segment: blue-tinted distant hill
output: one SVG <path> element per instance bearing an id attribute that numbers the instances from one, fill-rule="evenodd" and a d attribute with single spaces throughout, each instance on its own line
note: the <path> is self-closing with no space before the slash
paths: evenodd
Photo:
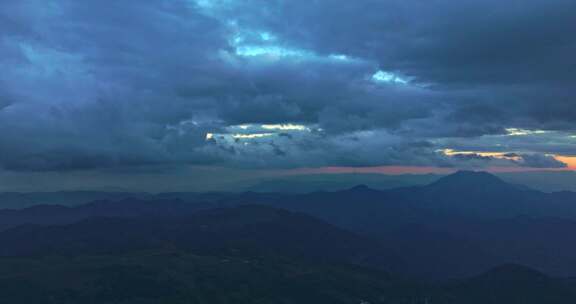
<path id="1" fill-rule="evenodd" d="M 426 185 L 442 177 L 441 175 L 431 174 L 410 174 L 396 175 L 374 174 L 353 174 L 316 174 L 287 176 L 282 178 L 268 179 L 258 182 L 254 185 L 249 187 L 247 191 L 270 193 L 306 193 L 322 191 L 339 191 L 348 189 L 360 184 L 368 186 L 373 189 L 384 190 L 407 186 Z"/>
<path id="2" fill-rule="evenodd" d="M 42 205 L 79 206 L 96 201 L 118 201 L 130 199 L 147 200 L 179 199 L 193 201 L 198 201 L 217 200 L 227 195 L 226 193 L 210 192 L 205 193 L 189 192 L 169 192 L 156 194 L 143 192 L 110 192 L 88 191 L 61 191 L 59 192 L 4 192 L 0 193 L 0 210 L 5 209 L 22 209 L 35 206 Z"/>
<path id="3" fill-rule="evenodd" d="M 547 192 L 576 191 L 576 172 L 571 170 L 565 171 L 543 171 L 529 172 L 507 173 L 499 173 L 497 175 L 506 181 L 512 183 L 526 185 L 534 189 Z"/>
<path id="4" fill-rule="evenodd" d="M 161 215 L 143 212 L 140 216 L 92 217 L 72 224 L 60 225 L 25 225 L 0 232 L 0 244 L 11 244 L 0 248 L 0 256 L 40 256 L 61 255 L 72 256 L 86 254 L 119 254 L 133 251 L 161 249 L 176 249 L 204 255 L 221 254 L 242 256 L 249 255 L 284 255 L 321 261 L 336 261 L 361 264 L 365 262 L 384 269 L 387 263 L 393 266 L 396 258 L 377 242 L 329 224 L 307 215 L 264 206 L 239 206 L 239 207 L 199 210 L 195 213 L 186 214 L 177 210 L 171 213 L 166 212 Z"/>
<path id="5" fill-rule="evenodd" d="M 18 209 L 45 204 L 71 206 L 84 204 L 98 200 L 118 200 L 128 198 L 144 198 L 150 195 L 145 193 L 121 192 L 110 192 L 88 191 L 62 191 L 60 192 L 31 192 L 27 193 L 19 192 L 6 192 L 0 193 L 0 209 Z"/>
<path id="6" fill-rule="evenodd" d="M 240 187 L 245 191 L 266 193 L 302 194 L 323 191 L 333 192 L 346 190 L 358 185 L 364 185 L 377 190 L 388 190 L 396 188 L 427 185 L 443 177 L 445 175 L 429 174 L 412 174 L 396 175 L 374 174 L 310 174 L 308 175 L 297 175 L 278 178 L 266 178 L 248 182 L 248 186 Z M 76 206 L 99 200 L 109 200 L 116 201 L 128 198 L 149 199 L 156 199 L 175 198 L 196 200 L 199 196 L 204 197 L 210 196 L 217 198 L 226 193 L 210 193 L 178 192 L 154 194 L 143 192 L 109 191 L 61 191 L 57 192 L 0 192 L 0 209 L 20 209 L 37 205 L 48 204 L 71 206 Z M 509 183 L 526 186 L 532 189 L 548 192 L 576 191 L 576 173 L 571 171 L 543 172 L 500 173 L 496 175 Z"/>
<path id="7" fill-rule="evenodd" d="M 450 298 L 458 299 L 459 303 L 474 304 L 494 304 L 499 303 L 514 304 L 537 303 L 568 303 L 573 301 L 574 294 L 566 281 L 550 277 L 536 270 L 521 265 L 513 264 L 505 264 L 494 268 L 478 276 L 452 284 L 446 289 L 446 293 L 450 295 Z"/>
<path id="8" fill-rule="evenodd" d="M 261 206 L 243 206 L 234 208 L 204 210 L 192 215 L 169 216 L 165 217 L 93 218 L 69 225 L 45 226 L 32 225 L 19 227 L 0 233 L 0 243 L 11 245 L 0 247 L 0 300 L 23 304 L 74 303 L 171 303 L 175 304 L 194 303 L 327 303 L 357 304 L 364 302 L 386 304 L 402 303 L 471 304 L 562 304 L 576 301 L 568 281 L 551 277 L 527 267 L 507 264 L 473 277 L 428 285 L 380 270 L 383 265 L 402 263 L 375 241 L 346 231 L 305 215 Z M 416 249 L 427 254 L 432 254 L 424 242 Z M 455 260 L 450 267 L 456 267 Z"/>
<path id="9" fill-rule="evenodd" d="M 150 199 L 128 199 L 117 201 L 100 201 L 76 207 L 40 206 L 19 210 L 0 210 L 0 230 L 26 224 L 70 224 L 93 217 L 134 217 L 191 215 L 202 210 L 248 204 L 258 204 L 305 213 L 347 230 L 377 239 L 388 248 L 392 248 L 411 262 L 400 266 L 406 273 L 427 277 L 468 276 L 502 263 L 519 263 L 545 270 L 555 275 L 576 275 L 576 240 L 569 231 L 576 231 L 576 193 L 570 192 L 546 193 L 509 183 L 489 173 L 463 171 L 442 178 L 428 185 L 407 187 L 388 190 L 376 190 L 366 186 L 358 186 L 342 191 L 299 194 L 259 193 L 191 195 L 186 193 L 163 194 Z"/>
<path id="10" fill-rule="evenodd" d="M 332 192 L 320 192 L 301 195 L 277 196 L 248 193 L 235 198 L 241 202 L 257 202 L 307 213 L 354 231 L 378 237 L 413 262 L 405 271 L 431 277 L 447 275 L 455 276 L 470 275 L 490 265 L 513 262 L 522 263 L 564 275 L 576 275 L 576 240 L 570 231 L 576 231 L 576 193 L 570 192 L 546 193 L 506 182 L 493 175 L 481 172 L 461 171 L 424 186 L 416 186 L 382 191 L 363 186 L 358 186 L 344 191 Z"/>

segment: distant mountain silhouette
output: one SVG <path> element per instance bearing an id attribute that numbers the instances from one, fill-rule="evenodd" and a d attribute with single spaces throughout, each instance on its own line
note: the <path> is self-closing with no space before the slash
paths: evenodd
<path id="1" fill-rule="evenodd" d="M 397 195 L 408 200 L 423 203 L 433 203 L 435 208 L 450 213 L 455 213 L 469 216 L 495 218 L 525 215 L 529 215 L 533 212 L 537 212 L 538 204 L 545 203 L 546 198 L 544 193 L 535 191 L 507 183 L 495 176 L 485 172 L 460 171 L 451 175 L 444 177 L 429 185 L 417 188 L 406 188 L 393 191 Z"/>
<path id="2" fill-rule="evenodd" d="M 134 199 L 138 198 L 141 199 L 153 196 L 146 193 L 124 192 L 111 192 L 89 191 L 59 191 L 57 192 L 32 192 L 28 193 L 12 192 L 8 192 L 0 193 L 0 209 L 9 209 L 11 208 L 18 209 L 30 207 L 38 205 L 54 204 L 66 206 L 75 206 L 84 204 L 98 200 L 120 200 L 130 198 Z"/>
<path id="3" fill-rule="evenodd" d="M 372 218 L 386 214 L 390 214 L 392 218 L 399 218 L 397 212 L 409 212 L 409 217 L 415 220 L 423 220 L 433 215 L 443 214 L 487 218 L 506 218 L 520 216 L 550 216 L 576 219 L 576 192 L 543 193 L 506 183 L 494 175 L 482 172 L 462 171 L 445 177 L 429 185 L 388 190 L 374 190 L 362 184 L 349 189 L 335 192 L 318 192 L 306 194 L 281 194 L 248 192 L 241 194 L 207 194 L 173 193 L 159 194 L 145 199 L 135 198 L 124 198 L 120 200 L 103 200 L 65 210 L 60 207 L 37 206 L 29 209 L 15 210 L 0 210 L 0 230 L 26 223 L 67 223 L 66 219 L 76 220 L 92 216 L 130 216 L 142 214 L 162 214 L 173 212 L 187 212 L 205 208 L 243 204 L 268 204 L 306 212 L 328 219 L 328 215 L 343 215 L 354 214 L 364 221 L 364 215 L 368 215 Z M 356 218 L 348 215 L 343 221 L 355 222 Z M 399 219 L 407 218 L 402 215 Z"/>
<path id="4" fill-rule="evenodd" d="M 300 194 L 323 191 L 340 191 L 348 189 L 359 184 L 364 184 L 374 189 L 381 190 L 410 186 L 427 184 L 439 178 L 440 176 L 432 174 L 415 175 L 411 174 L 397 175 L 371 174 L 355 173 L 347 173 L 343 174 L 315 174 L 290 176 L 279 178 L 268 179 L 258 182 L 247 189 L 251 191 L 262 193 L 271 193 Z"/>
<path id="5" fill-rule="evenodd" d="M 231 204 L 251 203 L 268 204 L 312 214 L 356 230 L 363 226 L 367 229 L 375 222 L 385 221 L 391 225 L 398 222 L 403 224 L 408 220 L 419 223 L 440 216 L 461 216 L 486 219 L 508 218 L 520 216 L 576 218 L 576 193 L 569 192 L 557 193 L 545 193 L 506 183 L 497 177 L 488 173 L 481 172 L 461 171 L 443 178 L 429 185 L 388 190 L 375 190 L 362 186 L 336 192 L 319 192 L 297 195 L 266 194 L 252 193 L 228 197 L 222 201 Z"/>
<path id="6" fill-rule="evenodd" d="M 477 277 L 465 281 L 454 286 L 452 292 L 452 296 L 459 299 L 459 303 L 476 304 L 495 304 L 499 303 L 514 304 L 537 304 L 542 303 L 559 304 L 572 303 L 575 299 L 575 294 L 560 280 L 551 278 L 544 274 L 530 268 L 515 264 L 507 264 L 495 268 Z"/>
<path id="7" fill-rule="evenodd" d="M 0 248 L 0 256 L 35 256 L 58 255 L 107 254 L 159 248 L 175 248 L 199 254 L 226 253 L 230 255 L 266 255 L 273 254 L 321 260 L 365 264 L 382 268 L 394 265 L 396 257 L 378 243 L 305 215 L 263 206 L 243 206 L 234 208 L 216 209 L 200 211 L 192 215 L 172 214 L 168 216 L 146 216 L 126 218 L 111 218 L 99 217 L 87 219 L 74 224 L 55 226 L 25 225 L 0 233 L 0 244 L 11 244 Z"/>
<path id="8" fill-rule="evenodd" d="M 25 224 L 42 224 L 46 225 L 55 224 L 66 224 L 93 217 L 126 217 L 149 216 L 161 216 L 182 215 L 191 214 L 200 210 L 218 207 L 220 204 L 210 201 L 198 201 L 188 202 L 178 199 L 166 198 L 168 199 L 149 200 L 131 199 L 130 198 L 117 201 L 95 201 L 91 203 L 79 206 L 70 207 L 55 205 L 39 205 L 27 208 L 14 210 L 0 210 L 0 231 L 13 227 Z"/>
<path id="9" fill-rule="evenodd" d="M 192 216 L 200 211 L 214 208 L 258 204 L 304 213 L 350 231 L 376 239 L 386 248 L 390 248 L 408 263 L 397 262 L 396 267 L 408 274 L 433 278 L 442 277 L 461 277 L 478 273 L 490 267 L 509 262 L 519 263 L 538 268 L 555 275 L 575 275 L 576 269 L 576 241 L 568 231 L 576 231 L 576 194 L 571 192 L 545 193 L 506 183 L 493 175 L 481 172 L 462 171 L 445 177 L 429 185 L 388 190 L 376 190 L 362 185 L 336 192 L 317 192 L 305 194 L 286 194 L 247 192 L 240 194 L 198 194 L 176 193 L 156 195 L 154 199 L 126 199 L 118 201 L 99 201 L 78 207 L 40 206 L 19 210 L 0 210 L 0 231 L 25 224 L 64 225 L 95 217 L 122 218 L 148 218 L 155 217 Z"/>
<path id="10" fill-rule="evenodd" d="M 500 190 L 508 190 L 515 187 L 505 182 L 496 176 L 486 172 L 464 171 L 459 171 L 456 173 L 443 177 L 427 186 L 431 188 L 441 189 L 445 191 L 450 190 L 469 190 L 473 191 L 481 189 Z"/>
<path id="11" fill-rule="evenodd" d="M 362 184 L 358 185 L 357 185 L 347 190 L 347 191 L 351 192 L 362 193 L 369 192 L 376 193 L 380 191 L 376 190 L 375 190 L 371 188 L 366 185 Z"/>
<path id="12" fill-rule="evenodd" d="M 124 200 L 148 200 L 153 201 L 174 199 L 178 199 L 188 201 L 215 201 L 227 196 L 227 193 L 211 192 L 204 193 L 188 192 L 170 192 L 154 194 L 142 192 L 110 192 L 88 191 L 60 191 L 58 192 L 32 192 L 28 193 L 12 192 L 6 192 L 0 193 L 0 209 L 20 209 L 32 207 L 40 205 L 57 205 L 74 207 L 84 205 L 96 201 L 105 201 L 116 202 Z"/>
<path id="13" fill-rule="evenodd" d="M 248 206 L 203 210 L 190 215 L 91 218 L 72 224 L 56 226 L 26 225 L 0 232 L 0 244 L 10 244 L 0 247 L 0 287 L 3 301 L 22 304 L 75 303 L 167 303 L 182 304 L 197 301 L 208 303 L 311 303 L 369 303 L 508 304 L 573 303 L 576 299 L 567 281 L 553 278 L 527 267 L 511 264 L 503 265 L 476 277 L 427 286 L 380 270 L 383 265 L 401 263 L 378 243 L 305 215 L 269 207 Z M 425 255 L 437 254 L 425 242 L 415 249 Z M 444 255 L 454 268 L 456 256 Z M 466 246 L 454 240 L 458 246 Z"/>
<path id="14" fill-rule="evenodd" d="M 509 262 L 521 262 L 562 275 L 576 274 L 576 264 L 571 256 L 576 256 L 576 247 L 570 246 L 575 241 L 570 234 L 561 232 L 576 229 L 576 194 L 571 192 L 545 193 L 506 183 L 493 175 L 482 172 L 461 171 L 445 177 L 427 186 L 402 188 L 384 191 L 372 190 L 362 186 L 338 192 L 321 192 L 302 195 L 271 195 L 261 196 L 254 194 L 249 197 L 234 197 L 235 203 L 256 202 L 310 214 L 342 227 L 378 238 L 412 262 L 404 270 L 412 274 L 432 277 L 445 276 L 464 276 L 479 272 L 487 267 Z M 522 246 L 509 240 L 518 240 Z"/>

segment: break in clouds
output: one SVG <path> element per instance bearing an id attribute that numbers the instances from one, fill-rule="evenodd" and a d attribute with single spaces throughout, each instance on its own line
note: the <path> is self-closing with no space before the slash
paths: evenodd
<path id="1" fill-rule="evenodd" d="M 379 0 L 352 1 L 336 0 L 167 0 L 149 1 L 3 0 L 0 4 L 0 168 L 15 171 L 69 170 L 152 165 L 212 165 L 258 168 L 285 168 L 331 166 L 378 166 L 382 165 L 466 167 L 512 166 L 538 168 L 556 168 L 566 166 L 555 157 L 576 155 L 576 3 L 572 0 L 457 1 Z"/>

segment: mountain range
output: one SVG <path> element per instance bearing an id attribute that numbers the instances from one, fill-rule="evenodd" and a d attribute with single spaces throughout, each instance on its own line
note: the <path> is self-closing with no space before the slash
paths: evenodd
<path id="1" fill-rule="evenodd" d="M 127 304 L 150 303 L 355 303 L 423 303 L 446 304 L 467 303 L 522 304 L 543 303 L 560 304 L 573 302 L 576 298 L 572 280 L 553 278 L 533 269 L 513 264 L 502 265 L 477 276 L 433 284 L 424 284 L 384 270 L 395 263 L 395 257 L 374 240 L 349 232 L 306 215 L 264 206 L 241 206 L 200 211 L 192 215 L 157 217 L 144 216 L 127 218 L 94 218 L 67 225 L 50 226 L 28 225 L 10 229 L 0 233 L 0 242 L 7 244 L 0 251 L 0 286 L 2 303 L 40 304 L 57 303 L 123 303 Z"/>
<path id="2" fill-rule="evenodd" d="M 117 201 L 98 201 L 74 207 L 51 205 L 41 205 L 18 210 L 0 210 L 0 231 L 25 224 L 53 225 L 74 223 L 81 220 L 97 217 L 124 218 L 128 217 L 175 216 L 192 215 L 202 210 L 223 207 L 258 204 L 299 212 L 319 218 L 333 225 L 376 240 L 385 247 L 393 249 L 396 255 L 404 257 L 407 262 L 395 264 L 400 272 L 420 277 L 441 278 L 469 276 L 502 263 L 518 263 L 538 268 L 556 275 L 576 275 L 576 244 L 574 237 L 566 232 L 576 228 L 576 192 L 545 193 L 505 182 L 493 175 L 481 172 L 460 171 L 424 186 L 415 186 L 379 191 L 362 185 L 342 191 L 301 194 L 289 194 L 248 192 L 240 194 L 183 195 L 176 193 L 158 196 L 154 199 L 128 198 Z M 426 248 L 428 254 L 422 254 L 421 248 Z"/>
<path id="3" fill-rule="evenodd" d="M 0 212 L 0 271 L 0 289 L 10 291 L 5 298 L 18 303 L 182 303 L 309 303 L 305 298 L 314 299 L 314 303 L 489 303 L 570 303 L 574 301 L 576 265 L 576 242 L 570 231 L 576 230 L 576 192 L 547 193 L 508 183 L 489 173 L 462 171 L 442 178 L 427 185 L 378 190 L 362 185 L 341 191 L 294 194 L 248 192 L 239 194 L 221 193 L 202 194 L 174 193 L 150 196 L 120 197 L 73 206 L 42 205 Z M 40 291 L 37 296 L 22 297 L 22 286 L 33 286 Z M 225 297 L 219 298 L 211 288 L 227 290 Z M 157 292 L 147 294 L 135 286 L 144 286 Z M 81 278 L 78 284 L 72 284 L 73 278 Z"/>

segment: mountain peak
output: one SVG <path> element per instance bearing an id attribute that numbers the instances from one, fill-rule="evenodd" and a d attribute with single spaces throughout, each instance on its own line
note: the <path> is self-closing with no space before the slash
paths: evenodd
<path id="1" fill-rule="evenodd" d="M 480 171 L 464 170 L 460 170 L 448 176 L 456 177 L 460 177 L 479 178 L 488 178 L 500 180 L 499 178 L 492 174 L 485 171 Z"/>
<path id="2" fill-rule="evenodd" d="M 481 171 L 466 171 L 462 170 L 447 176 L 446 176 L 431 184 L 431 186 L 438 187 L 465 187 L 463 188 L 472 187 L 508 187 L 509 185 L 498 177 L 494 175 L 487 172 Z"/>
<path id="3" fill-rule="evenodd" d="M 373 189 L 364 184 L 359 184 L 349 189 L 349 191 L 358 192 L 366 192 L 370 191 L 370 192 L 375 191 L 377 191 Z"/>

